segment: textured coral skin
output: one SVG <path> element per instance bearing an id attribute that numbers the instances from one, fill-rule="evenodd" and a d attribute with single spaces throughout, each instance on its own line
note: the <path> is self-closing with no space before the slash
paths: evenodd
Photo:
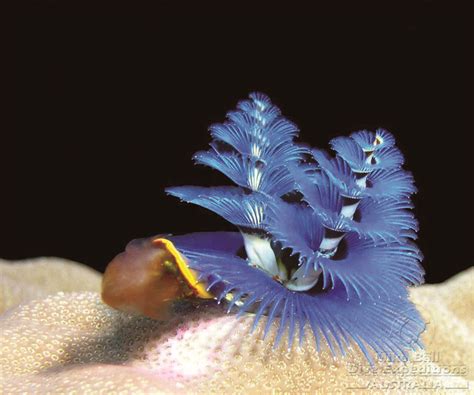
<path id="1" fill-rule="evenodd" d="M 38 299 L 57 292 L 88 291 L 99 292 L 102 278 L 101 274 L 87 266 L 61 258 L 35 258 L 19 261 L 14 261 L 0 260 L 0 314 L 8 309 L 17 305 L 34 299 Z"/>
<path id="2" fill-rule="evenodd" d="M 127 393 L 277 393 L 285 391 L 291 394 L 320 392 L 329 393 L 352 390 L 357 393 L 405 392 L 427 394 L 427 388 L 440 393 L 469 393 L 472 388 L 473 370 L 473 333 L 472 312 L 474 308 L 472 284 L 474 280 L 474 270 L 470 269 L 441 285 L 427 285 L 411 290 L 411 300 L 417 305 L 428 325 L 423 337 L 427 350 L 412 353 L 409 362 L 391 364 L 379 361 L 372 371 L 363 355 L 356 350 L 347 357 L 333 359 L 327 347 L 317 354 L 309 335 L 302 349 L 295 348 L 290 354 L 284 348 L 272 350 L 273 331 L 267 341 L 257 340 L 246 336 L 252 321 L 251 316 L 244 316 L 239 322 L 216 306 L 203 309 L 183 309 L 176 311 L 170 321 L 162 322 L 116 311 L 103 304 L 98 293 L 61 293 L 21 305 L 0 317 L 0 389 L 3 393 L 36 392 L 68 393 L 72 392 L 96 394 L 123 391 Z M 438 374 L 443 366 L 454 374 Z"/>

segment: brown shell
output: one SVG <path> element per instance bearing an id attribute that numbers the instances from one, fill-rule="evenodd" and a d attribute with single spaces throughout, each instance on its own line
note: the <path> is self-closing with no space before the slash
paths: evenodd
<path id="1" fill-rule="evenodd" d="M 125 251 L 117 255 L 107 266 L 102 282 L 102 300 L 110 306 L 119 310 L 134 313 L 139 313 L 151 318 L 163 320 L 167 318 L 170 305 L 175 300 L 193 294 L 183 279 L 176 266 L 175 258 L 163 244 L 154 242 L 156 238 L 152 238 L 132 240 L 127 246 Z"/>

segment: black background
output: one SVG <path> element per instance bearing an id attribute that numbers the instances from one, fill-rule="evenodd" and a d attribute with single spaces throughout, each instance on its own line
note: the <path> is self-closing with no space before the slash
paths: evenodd
<path id="1" fill-rule="evenodd" d="M 3 207 L 1 257 L 15 259 L 44 255 L 66 257 L 103 270 L 107 262 L 131 239 L 164 232 L 183 233 L 191 231 L 233 229 L 225 221 L 202 208 L 183 204 L 163 193 L 164 186 L 187 184 L 216 185 L 229 182 L 215 171 L 191 164 L 191 156 L 196 150 L 205 149 L 210 139 L 206 127 L 224 119 L 225 113 L 252 90 L 264 91 L 301 130 L 300 140 L 325 149 L 330 138 L 364 128 L 384 127 L 393 132 L 406 158 L 406 168 L 414 172 L 419 192 L 415 198 L 420 223 L 419 244 L 424 253 L 427 282 L 438 282 L 472 265 L 472 242 L 473 56 L 472 8 L 462 3 L 442 1 L 378 2 L 344 6 L 341 2 L 318 3 L 314 9 L 280 7 L 228 2 L 225 9 L 202 1 L 192 7 L 182 2 L 151 6 L 130 2 L 126 6 L 81 8 L 52 1 L 25 6 L 16 20 L 16 124 L 2 152 L 6 201 Z"/>

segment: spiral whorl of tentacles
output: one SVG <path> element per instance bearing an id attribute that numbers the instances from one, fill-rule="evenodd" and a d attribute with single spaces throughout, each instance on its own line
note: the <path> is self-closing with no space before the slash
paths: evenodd
<path id="1" fill-rule="evenodd" d="M 422 255 L 414 243 L 418 225 L 411 210 L 413 206 L 409 196 L 416 191 L 412 175 L 402 168 L 404 157 L 396 146 L 393 135 L 384 130 L 355 132 L 348 137 L 337 137 L 330 142 L 335 155 L 294 143 L 298 130 L 264 94 L 252 93 L 249 99 L 238 103 L 237 110 L 229 112 L 224 123 L 211 126 L 211 150 L 195 154 L 195 161 L 220 171 L 238 186 L 205 187 L 188 186 L 168 188 L 168 193 L 213 211 L 239 228 L 240 234 L 220 232 L 170 238 L 218 300 L 229 300 L 229 312 L 233 306 L 242 312 L 255 312 L 255 327 L 262 317 L 267 317 L 265 333 L 278 321 L 276 346 L 287 330 L 289 348 L 293 342 L 297 325 L 301 342 L 307 325 L 311 329 L 318 345 L 323 338 L 335 354 L 338 348 L 343 355 L 351 342 L 357 344 L 371 361 L 370 348 L 379 356 L 406 358 L 408 349 L 419 346 L 419 335 L 424 328 L 423 321 L 407 296 L 407 286 L 423 282 Z M 239 242 L 245 247 L 238 252 Z"/>

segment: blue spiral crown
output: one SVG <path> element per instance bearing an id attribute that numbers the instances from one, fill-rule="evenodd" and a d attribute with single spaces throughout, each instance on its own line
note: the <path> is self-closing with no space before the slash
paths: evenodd
<path id="1" fill-rule="evenodd" d="M 290 349 L 299 328 L 299 342 L 303 341 L 306 325 L 311 329 L 319 350 L 321 340 L 325 341 L 333 353 L 345 353 L 350 344 L 357 344 L 372 363 L 370 348 L 380 357 L 406 359 L 408 350 L 420 346 L 419 335 L 425 327 L 420 315 L 408 299 L 407 286 L 423 283 L 422 254 L 414 243 L 419 225 L 412 212 L 411 195 L 416 191 L 412 174 L 401 168 L 405 158 L 396 146 L 394 136 L 385 130 L 355 132 L 348 137 L 337 137 L 330 141 L 333 154 L 295 143 L 298 132 L 297 126 L 282 116 L 280 110 L 262 93 L 251 93 L 248 100 L 239 102 L 236 110 L 228 112 L 226 122 L 210 126 L 211 139 L 210 150 L 196 153 L 193 160 L 221 172 L 237 186 L 204 187 L 192 186 L 171 187 L 166 190 L 170 194 L 213 211 L 237 227 L 239 232 L 198 233 L 170 238 L 217 299 L 229 301 L 228 311 L 251 312 L 255 313 L 254 330 L 261 318 L 266 316 L 265 337 L 274 323 L 278 325 L 275 347 L 286 332 Z"/>

